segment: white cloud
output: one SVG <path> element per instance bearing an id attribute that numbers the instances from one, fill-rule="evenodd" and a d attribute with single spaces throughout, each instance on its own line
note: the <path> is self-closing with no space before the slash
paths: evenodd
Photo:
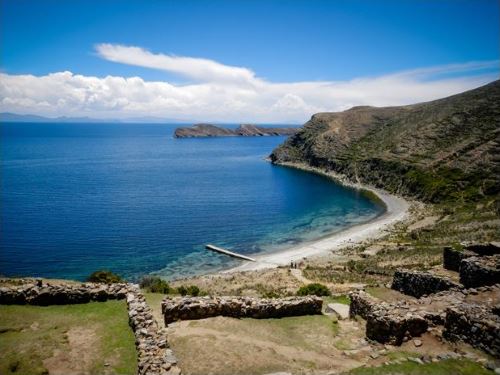
<path id="1" fill-rule="evenodd" d="M 113 61 L 171 71 L 191 78 L 196 83 L 177 85 L 162 81 L 146 81 L 139 77 L 118 77 L 114 76 L 98 77 L 78 75 L 67 71 L 40 76 L 0 73 L 0 112 L 28 113 L 49 116 L 87 116 L 97 118 L 120 118 L 150 116 L 205 121 L 261 122 L 288 122 L 303 123 L 315 112 L 344 110 L 354 105 L 370 105 L 381 106 L 410 104 L 440 98 L 477 87 L 498 78 L 497 61 L 475 62 L 422 68 L 375 77 L 367 77 L 344 81 L 334 81 L 275 83 L 258 78 L 250 69 L 227 66 L 211 60 L 153 54 L 140 48 L 111 45 L 98 45 L 98 51 L 101 56 Z"/>
<path id="2" fill-rule="evenodd" d="M 99 44 L 95 46 L 99 56 L 107 60 L 120 63 L 174 72 L 196 80 L 207 82 L 246 83 L 256 83 L 255 73 L 248 69 L 244 68 L 224 65 L 212 60 L 207 59 L 166 55 L 164 54 L 154 54 L 140 47 L 106 44 Z"/>

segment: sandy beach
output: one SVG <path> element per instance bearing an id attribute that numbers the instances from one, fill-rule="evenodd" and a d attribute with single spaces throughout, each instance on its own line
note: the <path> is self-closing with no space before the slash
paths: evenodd
<path id="1" fill-rule="evenodd" d="M 407 217 L 410 204 L 405 198 L 390 194 L 385 191 L 368 186 L 359 184 L 354 184 L 347 181 L 341 176 L 331 172 L 326 172 L 320 169 L 300 164 L 292 164 L 290 163 L 283 166 L 295 168 L 323 175 L 333 179 L 337 182 L 347 186 L 372 192 L 383 202 L 386 207 L 386 212 L 372 220 L 320 238 L 314 241 L 310 241 L 278 252 L 254 255 L 256 262 L 245 262 L 238 266 L 222 272 L 232 272 L 249 271 L 267 269 L 290 264 L 290 262 L 298 262 L 304 258 L 317 257 L 339 249 L 345 246 L 362 242 L 365 240 L 380 237 L 386 229 L 394 224 L 403 220 Z"/>

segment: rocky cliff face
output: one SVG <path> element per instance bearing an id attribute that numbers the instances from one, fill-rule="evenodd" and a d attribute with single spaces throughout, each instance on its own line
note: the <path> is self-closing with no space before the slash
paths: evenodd
<path id="1" fill-rule="evenodd" d="M 352 108 L 344 112 L 315 114 L 298 133 L 291 137 L 271 154 L 271 160 L 277 164 L 289 162 L 304 163 L 343 174 L 353 181 L 368 183 L 398 193 L 433 202 L 454 199 L 472 200 L 500 194 L 500 80 L 477 89 L 439 100 L 407 106 L 379 108 L 365 106 Z"/>
<path id="2" fill-rule="evenodd" d="M 270 136 L 291 135 L 296 133 L 298 129 L 297 127 L 288 127 L 280 128 L 260 127 L 255 125 L 247 124 L 240 125 L 237 129 L 230 129 L 207 124 L 197 124 L 190 127 L 182 127 L 175 130 L 174 136 L 177 138 L 200 137 L 212 137 L 235 136 Z"/>

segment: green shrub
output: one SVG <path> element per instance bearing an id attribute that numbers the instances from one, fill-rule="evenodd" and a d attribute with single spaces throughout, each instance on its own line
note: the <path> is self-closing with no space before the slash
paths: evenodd
<path id="1" fill-rule="evenodd" d="M 267 291 L 263 293 L 262 294 L 262 298 L 278 298 L 280 297 L 279 293 L 273 290 L 269 290 L 271 291 Z"/>
<path id="2" fill-rule="evenodd" d="M 319 283 L 312 283 L 302 287 L 297 291 L 297 295 L 302 296 L 310 295 L 323 296 L 327 296 L 331 295 L 331 293 L 329 289 L 324 285 Z"/>
<path id="3" fill-rule="evenodd" d="M 87 281 L 91 282 L 102 283 L 107 283 L 107 284 L 123 282 L 124 280 L 119 276 L 110 271 L 106 270 L 100 270 L 93 272 L 87 279 Z"/>
<path id="4" fill-rule="evenodd" d="M 197 286 L 193 285 L 186 287 L 182 285 L 177 288 L 177 292 L 183 296 L 189 295 L 192 296 L 196 296 L 200 295 L 200 290 Z"/>
<path id="5" fill-rule="evenodd" d="M 157 276 L 146 276 L 141 279 L 140 283 L 140 287 L 147 290 L 148 291 L 154 293 L 161 293 L 166 294 L 170 293 L 171 289 L 167 281 L 164 280 Z"/>

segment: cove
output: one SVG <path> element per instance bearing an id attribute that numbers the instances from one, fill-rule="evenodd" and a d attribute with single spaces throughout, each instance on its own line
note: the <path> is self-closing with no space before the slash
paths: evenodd
<path id="1" fill-rule="evenodd" d="M 1 208 L 0 273 L 7 276 L 36 276 L 82 280 L 96 269 L 109 269 L 133 281 L 145 274 L 155 273 L 171 279 L 216 271 L 236 266 L 240 262 L 205 250 L 203 245 L 210 243 L 244 254 L 256 254 L 275 251 L 317 238 L 372 219 L 383 213 L 384 208 L 357 191 L 341 186 L 322 176 L 298 170 L 272 165 L 264 160 L 274 148 L 284 141 L 284 137 L 241 137 L 198 139 L 175 139 L 171 136 L 176 126 L 171 124 L 100 124 L 2 123 L 1 128 Z"/>

